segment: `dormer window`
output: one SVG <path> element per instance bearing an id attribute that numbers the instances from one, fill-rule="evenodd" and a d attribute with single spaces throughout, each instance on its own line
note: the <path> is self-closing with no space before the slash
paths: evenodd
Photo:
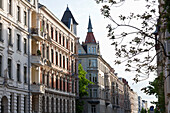
<path id="1" fill-rule="evenodd" d="M 89 54 L 91 52 L 91 48 L 89 46 Z"/>

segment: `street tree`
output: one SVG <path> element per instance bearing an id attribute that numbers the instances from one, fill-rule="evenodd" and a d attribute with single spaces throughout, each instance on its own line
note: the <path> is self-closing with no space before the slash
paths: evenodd
<path id="1" fill-rule="evenodd" d="M 117 7 L 120 3 L 120 8 L 123 3 L 127 1 L 128 0 L 95 0 L 98 4 L 102 4 L 101 13 L 104 17 L 110 20 L 111 24 L 108 24 L 107 28 L 108 30 L 108 37 L 113 41 L 111 45 L 113 45 L 115 49 L 115 55 L 117 59 L 114 64 L 118 64 L 125 63 L 126 69 L 125 67 L 125 71 L 132 72 L 136 73 L 135 74 L 133 81 L 137 82 L 148 79 L 150 74 L 156 70 L 158 66 L 154 63 L 155 59 L 158 54 L 162 54 L 166 57 L 170 57 L 168 52 L 166 52 L 164 44 L 159 40 L 157 36 L 159 31 L 164 32 L 166 29 L 169 33 L 170 31 L 170 4 L 169 0 L 163 0 L 164 3 L 158 4 L 156 0 L 145 0 L 146 2 L 146 10 L 144 13 L 136 14 L 132 12 L 127 16 L 120 14 L 118 22 L 115 18 L 117 18 L 112 13 L 112 9 L 115 5 Z M 115 31 L 119 28 L 123 28 L 127 29 L 118 34 L 116 34 L 117 32 Z M 158 12 L 158 5 L 160 6 L 164 9 L 160 12 Z M 135 20 L 140 23 L 138 24 L 133 24 L 134 20 Z M 160 48 L 162 49 L 158 52 L 154 51 Z M 164 25 L 165 26 L 160 29 L 160 25 Z"/>
<path id="2" fill-rule="evenodd" d="M 83 96 L 88 96 L 88 91 L 87 93 L 89 83 L 90 84 L 94 84 L 86 78 L 86 76 L 87 72 L 85 71 L 84 70 L 81 64 L 79 64 L 78 69 L 79 84 L 79 99 L 76 100 L 76 112 L 78 113 L 82 113 L 83 109 L 84 102 L 85 101 L 81 100 Z"/>

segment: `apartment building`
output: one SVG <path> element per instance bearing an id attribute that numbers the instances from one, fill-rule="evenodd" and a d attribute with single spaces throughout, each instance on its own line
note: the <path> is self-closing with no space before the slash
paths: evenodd
<path id="1" fill-rule="evenodd" d="M 47 113 L 68 112 L 75 113 L 75 99 L 78 94 L 78 80 L 76 59 L 78 38 L 76 37 L 77 30 L 76 26 L 78 25 L 68 7 L 64 13 L 63 17 L 61 21 L 50 11 L 43 5 L 39 4 L 37 0 L 1 0 L 0 3 L 0 101 L 1 99 L 0 106 L 1 113 L 27 113 L 29 109 L 31 112 L 42 113 Z"/>
<path id="2" fill-rule="evenodd" d="M 129 91 L 131 90 L 127 80 L 123 78 L 118 78 L 122 81 L 124 85 L 123 89 L 124 87 L 124 113 L 131 113 L 131 107 L 130 96 Z"/>
<path id="3" fill-rule="evenodd" d="M 0 112 L 3 113 L 26 113 L 28 110 L 29 105 L 28 102 L 29 97 L 28 94 L 28 33 L 29 35 L 28 28 L 28 11 L 31 7 L 32 10 L 36 10 L 36 5 L 35 1 L 28 2 L 27 0 L 0 0 Z"/>
<path id="4" fill-rule="evenodd" d="M 131 108 L 130 106 L 131 109 L 131 113 L 138 113 L 138 97 L 137 93 L 132 90 L 134 89 L 129 90 L 129 92 L 130 104 Z"/>
<path id="5" fill-rule="evenodd" d="M 78 55 L 79 63 L 81 63 L 83 67 L 83 68 L 87 73 L 86 77 L 91 81 L 95 84 L 93 84 L 88 86 L 88 89 L 89 95 L 85 97 L 83 97 L 83 99 L 85 103 L 83 113 L 123 113 L 122 106 L 123 102 L 122 101 L 124 93 L 123 88 L 123 84 L 118 78 L 115 74 L 115 72 L 113 68 L 103 59 L 100 53 L 100 46 L 98 42 L 97 43 L 92 30 L 92 25 L 90 17 L 89 16 L 88 30 L 87 35 L 85 40 L 86 41 L 81 44 L 78 45 Z"/>
<path id="6" fill-rule="evenodd" d="M 138 96 L 138 113 L 141 113 L 142 107 L 142 100 L 141 96 Z"/>
<path id="7" fill-rule="evenodd" d="M 79 39 L 76 36 L 76 26 L 78 25 L 68 7 L 64 13 L 63 17 L 61 21 L 49 10 L 44 5 L 38 4 L 38 11 L 33 11 L 31 15 L 32 22 L 31 31 L 32 36 L 31 45 L 31 62 L 32 66 L 31 71 L 31 79 L 32 101 L 32 111 L 39 113 L 63 113 L 68 112 L 75 113 L 75 98 L 78 93 L 75 87 L 78 87 L 76 58 L 75 57 L 77 53 L 76 45 Z"/>

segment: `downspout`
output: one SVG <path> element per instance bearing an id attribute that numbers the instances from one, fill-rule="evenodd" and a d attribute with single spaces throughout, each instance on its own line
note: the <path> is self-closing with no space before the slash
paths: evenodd
<path id="1" fill-rule="evenodd" d="M 31 83 L 30 78 L 31 74 L 30 76 L 31 67 L 30 56 L 31 58 L 30 51 L 30 44 L 31 34 L 31 30 L 30 23 L 31 25 L 30 20 L 31 20 L 30 17 L 30 9 L 28 9 L 28 34 L 29 32 L 28 37 L 28 113 L 31 113 L 31 103 L 30 105 L 31 100 L 30 102 L 31 96 L 31 85 L 30 87 Z"/>

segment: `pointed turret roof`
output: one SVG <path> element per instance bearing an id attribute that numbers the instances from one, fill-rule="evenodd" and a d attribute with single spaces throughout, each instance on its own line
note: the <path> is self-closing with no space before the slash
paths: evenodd
<path id="1" fill-rule="evenodd" d="M 88 28 L 88 32 L 92 32 L 92 28 L 93 30 L 90 17 L 89 15 L 89 19 Z"/>
<path id="2" fill-rule="evenodd" d="M 74 18 L 68 6 L 67 5 L 66 11 L 65 11 L 63 16 L 61 20 L 69 29 L 69 25 L 71 18 L 73 20 L 73 24 L 79 25 L 78 24 Z"/>
<path id="3" fill-rule="evenodd" d="M 92 26 L 90 17 L 89 17 L 88 30 L 86 38 L 85 43 L 96 43 L 96 41 L 92 31 Z"/>

